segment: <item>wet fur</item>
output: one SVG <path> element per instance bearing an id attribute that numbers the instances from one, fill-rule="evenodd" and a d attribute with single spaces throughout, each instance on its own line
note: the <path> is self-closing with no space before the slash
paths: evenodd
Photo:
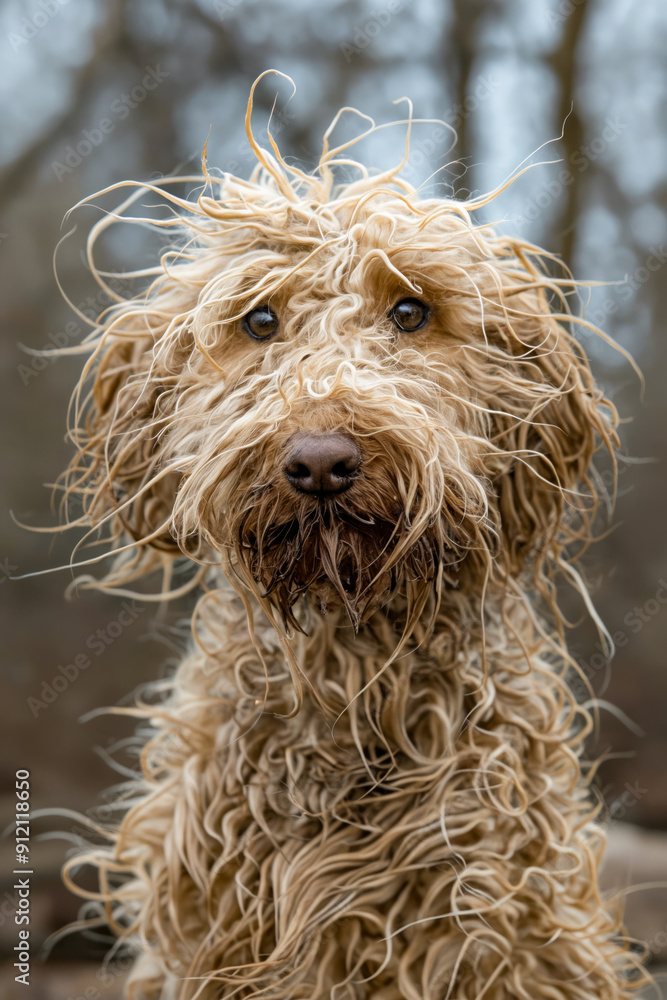
<path id="1" fill-rule="evenodd" d="M 125 790 L 126 811 L 104 845 L 70 861 L 67 879 L 88 863 L 99 871 L 100 893 L 89 894 L 104 920 L 141 955 L 129 988 L 132 997 L 437 1000 L 618 1000 L 629 995 L 642 975 L 622 931 L 619 906 L 601 900 L 596 879 L 605 841 L 581 757 L 592 710 L 576 703 L 554 589 L 559 572 L 577 581 L 570 559 L 587 544 L 598 501 L 590 460 L 601 445 L 614 453 L 616 414 L 595 384 L 568 309 L 572 280 L 550 276 L 540 250 L 474 222 L 471 213 L 485 203 L 423 198 L 394 171 L 334 185 L 345 150 L 324 150 L 317 173 L 305 175 L 255 144 L 259 165 L 250 181 L 204 176 L 200 194 L 187 201 L 156 187 L 169 211 L 154 227 L 173 234 L 174 249 L 164 255 L 147 290 L 106 310 L 86 343 L 90 354 L 75 400 L 72 436 L 78 452 L 63 482 L 64 496 L 82 498 L 85 523 L 108 533 L 117 558 L 101 585 L 114 593 L 160 567 L 175 594 L 203 584 L 190 650 L 171 680 L 138 702 L 135 714 L 151 721 L 138 779 Z M 292 493 L 282 473 L 289 437 L 305 430 L 351 433 L 364 453 L 360 475 L 349 491 L 326 502 Z M 411 294 L 430 304 L 430 324 L 417 334 L 399 334 L 387 316 L 394 302 Z M 279 335 L 267 345 L 249 340 L 240 323 L 243 314 L 268 301 L 281 319 Z M 113 220 L 106 217 L 93 231 L 92 243 Z"/>

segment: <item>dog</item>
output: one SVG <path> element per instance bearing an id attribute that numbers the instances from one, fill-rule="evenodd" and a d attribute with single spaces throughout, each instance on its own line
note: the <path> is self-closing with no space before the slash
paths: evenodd
<path id="1" fill-rule="evenodd" d="M 90 352 L 75 399 L 74 456 L 62 493 L 84 504 L 79 523 L 107 533 L 115 559 L 103 582 L 81 581 L 126 595 L 142 577 L 162 571 L 161 600 L 199 589 L 190 647 L 172 677 L 140 697 L 131 712 L 149 725 L 138 776 L 121 795 L 122 819 L 103 830 L 107 839 L 67 862 L 66 879 L 74 888 L 81 867 L 93 865 L 99 890 L 77 889 L 138 958 L 127 989 L 134 1000 L 267 997 L 285 1000 L 620 1000 L 644 982 L 640 958 L 625 935 L 619 901 L 602 899 L 597 877 L 606 839 L 583 746 L 594 724 L 592 701 L 575 697 L 576 664 L 567 652 L 555 587 L 560 576 L 583 586 L 573 561 L 591 539 L 600 496 L 592 457 L 618 448 L 616 411 L 595 383 L 576 327 L 592 328 L 569 310 L 572 276 L 530 243 L 473 220 L 497 192 L 465 201 L 423 196 L 395 169 L 373 175 L 326 139 L 318 168 L 311 175 L 284 161 L 272 137 L 264 149 L 247 126 L 257 165 L 249 181 L 203 169 L 201 190 L 182 199 L 165 184 L 144 185 L 92 229 L 92 242 L 147 190 L 161 195 L 169 213 L 147 223 L 172 239 L 144 290 L 123 298 L 95 274 L 114 302 L 99 319 L 84 348 Z"/>

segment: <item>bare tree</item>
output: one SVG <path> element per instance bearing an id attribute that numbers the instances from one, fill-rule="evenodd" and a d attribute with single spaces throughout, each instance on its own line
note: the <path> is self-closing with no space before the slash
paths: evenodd
<path id="1" fill-rule="evenodd" d="M 576 153 L 584 143 L 585 131 L 577 102 L 576 88 L 580 75 L 578 52 L 585 29 L 588 10 L 588 0 L 572 4 L 566 20 L 560 43 L 548 59 L 548 63 L 558 78 L 560 86 L 560 101 L 557 107 L 558 120 L 563 126 L 563 141 L 566 164 L 572 164 Z M 579 175 L 575 174 L 573 183 L 564 186 L 558 202 L 560 214 L 554 225 L 554 232 L 551 244 L 567 265 L 571 267 L 577 236 L 577 222 L 581 207 L 582 183 Z"/>

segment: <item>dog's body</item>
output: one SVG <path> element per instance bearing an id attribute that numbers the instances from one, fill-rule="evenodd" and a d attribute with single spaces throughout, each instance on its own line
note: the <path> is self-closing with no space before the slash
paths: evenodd
<path id="1" fill-rule="evenodd" d="M 307 177 L 256 148 L 263 167 L 249 183 L 225 177 L 214 195 L 176 204 L 191 240 L 164 264 L 149 292 L 111 310 L 97 329 L 91 366 L 94 388 L 66 493 L 80 492 L 93 525 L 112 519 L 122 552 L 106 583 L 113 589 L 185 554 L 202 567 L 197 578 L 208 586 L 194 617 L 194 648 L 156 703 L 137 708 L 156 728 L 142 755 L 142 778 L 110 849 L 93 851 L 109 921 L 144 951 L 132 983 L 137 997 L 268 997 L 301 1000 L 506 1000 L 616 1000 L 629 994 L 635 960 L 598 892 L 597 873 L 604 840 L 579 760 L 592 716 L 575 703 L 553 595 L 553 572 L 569 569 L 564 546 L 586 539 L 595 504 L 588 466 L 599 441 L 613 448 L 615 414 L 595 387 L 584 354 L 570 332 L 560 284 L 538 268 L 535 248 L 472 224 L 466 205 L 420 197 L 394 173 L 332 191 L 333 152 L 322 157 L 319 175 Z M 544 625 L 539 606 L 551 606 L 552 626 Z"/>

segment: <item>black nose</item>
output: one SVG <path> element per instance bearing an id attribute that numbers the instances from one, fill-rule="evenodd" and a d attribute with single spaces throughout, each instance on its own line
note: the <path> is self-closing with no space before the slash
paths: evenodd
<path id="1" fill-rule="evenodd" d="M 284 468 L 287 479 L 295 490 L 302 493 L 328 495 L 342 493 L 351 486 L 360 467 L 362 458 L 360 449 L 352 438 L 342 433 L 301 433 L 293 436 L 289 442 L 288 458 Z"/>

